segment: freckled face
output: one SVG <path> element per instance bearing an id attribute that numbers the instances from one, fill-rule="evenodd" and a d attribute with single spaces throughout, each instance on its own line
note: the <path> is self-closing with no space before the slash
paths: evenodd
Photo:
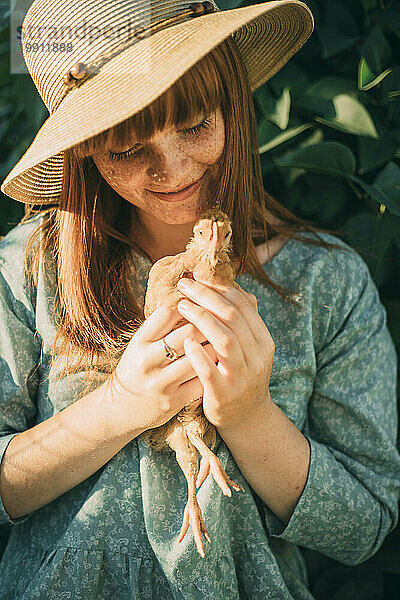
<path id="1" fill-rule="evenodd" d="M 135 206 L 165 223 L 178 224 L 196 221 L 201 212 L 214 203 L 215 179 L 217 172 L 217 162 L 223 152 L 225 141 L 225 131 L 222 113 L 219 107 L 215 112 L 190 125 L 191 129 L 178 129 L 170 127 L 158 132 L 149 140 L 143 143 L 135 139 L 129 147 L 113 148 L 111 152 L 107 151 L 96 152 L 93 159 L 101 175 L 119 195 Z M 194 192 L 186 198 L 173 201 L 156 196 L 153 192 L 167 192 L 181 189 L 202 177 L 200 184 Z"/>

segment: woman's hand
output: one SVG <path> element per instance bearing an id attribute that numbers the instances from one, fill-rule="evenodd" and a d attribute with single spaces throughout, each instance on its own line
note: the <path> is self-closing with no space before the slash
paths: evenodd
<path id="1" fill-rule="evenodd" d="M 112 403 L 115 427 L 122 432 L 140 429 L 145 430 L 160 426 L 168 421 L 184 407 L 203 395 L 203 387 L 185 353 L 183 344 L 186 337 L 195 337 L 199 343 L 206 342 L 203 351 L 214 365 L 217 360 L 214 350 L 203 335 L 190 322 L 174 329 L 182 317 L 176 309 L 164 305 L 156 309 L 145 321 L 133 335 L 116 368 L 107 382 L 107 397 Z M 163 339 L 178 353 L 178 358 L 172 361 L 168 360 L 164 352 Z"/>
<path id="2" fill-rule="evenodd" d="M 217 364 L 209 357 L 202 346 L 196 341 L 184 340 L 184 348 L 187 356 L 204 388 L 203 399 L 203 411 L 208 420 L 218 428 L 231 429 L 241 425 L 253 411 L 266 402 L 272 402 L 269 393 L 269 384 L 275 349 L 275 345 L 269 332 L 257 309 L 257 299 L 239 286 L 230 288 L 226 290 L 183 278 L 178 283 L 178 289 L 189 298 L 178 303 L 178 311 L 201 332 L 213 347 L 218 358 Z M 188 282 L 189 288 L 182 287 L 182 282 Z M 184 310 L 184 303 L 188 303 L 188 308 Z"/>

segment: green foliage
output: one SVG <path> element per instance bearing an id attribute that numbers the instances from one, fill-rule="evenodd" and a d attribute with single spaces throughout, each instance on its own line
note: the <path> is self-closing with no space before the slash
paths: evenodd
<path id="1" fill-rule="evenodd" d="M 345 0 L 305 0 L 315 17 L 315 30 L 304 46 L 277 74 L 254 93 L 258 130 L 258 141 L 265 187 L 279 200 L 298 215 L 326 228 L 333 230 L 361 253 L 369 267 L 387 311 L 389 327 L 397 348 L 400 353 L 400 333 L 398 324 L 400 297 L 400 110 L 400 39 L 400 5 L 390 0 L 359 0 L 352 2 Z"/>
<path id="2" fill-rule="evenodd" d="M 313 11 L 316 29 L 304 46 L 273 78 L 253 93 L 258 126 L 258 140 L 265 188 L 294 213 L 320 226 L 333 230 L 361 253 L 369 267 L 387 311 L 388 326 L 400 354 L 400 92 L 400 3 L 393 0 L 303 0 Z M 1 182 L 29 146 L 48 113 L 28 75 L 9 75 L 9 32 L 8 18 L 0 21 L 0 175 Z M 2 206 L 0 221 L 0 235 L 5 234 L 23 216 L 23 205 L 1 194 Z M 400 535 L 398 527 L 390 536 L 390 549 L 386 542 L 380 555 L 382 571 L 391 572 L 391 560 L 400 553 Z M 366 577 L 375 570 L 361 567 L 345 568 L 347 581 L 357 581 Z M 254 4 L 250 1 L 216 0 L 222 10 Z M 335 581 L 336 563 L 325 558 L 325 580 Z M 308 558 L 320 590 L 324 589 L 315 566 L 309 553 Z M 331 590 L 322 592 L 320 598 L 344 598 L 341 592 L 335 597 Z M 352 597 L 363 598 L 380 597 L 364 595 L 359 587 Z M 365 565 L 377 565 L 368 561 Z"/>

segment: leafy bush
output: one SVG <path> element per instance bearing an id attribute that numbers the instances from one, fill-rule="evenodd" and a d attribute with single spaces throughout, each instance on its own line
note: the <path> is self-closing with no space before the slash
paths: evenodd
<path id="1" fill-rule="evenodd" d="M 400 355 L 400 120 L 400 2 L 389 0 L 305 0 L 315 17 L 315 30 L 304 46 L 273 78 L 254 93 L 264 187 L 288 208 L 300 216 L 326 228 L 331 229 L 360 252 L 367 263 L 387 311 L 388 325 Z M 9 74 L 9 30 L 7 13 L 3 11 L 4 17 L 0 25 L 0 177 L 2 181 L 31 143 L 36 132 L 48 114 L 29 76 Z M 346 567 L 328 559 L 306 552 L 317 597 L 334 599 L 391 597 L 385 586 L 385 572 L 391 573 L 391 586 L 399 578 L 400 533 L 398 527 L 387 539 L 383 547 L 373 559 L 358 567 Z M 1 194 L 0 236 L 5 233 L 23 216 L 23 205 Z M 222 10 L 255 3 L 230 0 L 216 0 Z M 335 588 L 328 592 L 326 587 L 333 579 Z"/>

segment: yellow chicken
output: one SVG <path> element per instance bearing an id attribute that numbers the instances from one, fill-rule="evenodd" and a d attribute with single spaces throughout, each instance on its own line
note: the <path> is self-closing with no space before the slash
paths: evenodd
<path id="1" fill-rule="evenodd" d="M 166 303 L 175 307 L 184 296 L 177 288 L 177 282 L 183 277 L 196 278 L 204 283 L 223 287 L 238 286 L 235 282 L 235 272 L 228 254 L 232 234 L 231 223 L 227 215 L 218 209 L 210 209 L 203 213 L 193 228 L 194 235 L 187 244 L 185 251 L 176 255 L 163 257 L 152 266 L 148 279 L 144 308 L 145 319 L 162 304 Z M 204 559 L 204 549 L 201 533 L 211 542 L 197 501 L 196 488 L 196 481 L 198 473 L 198 451 L 201 456 L 201 465 L 207 474 L 211 471 L 214 479 L 224 493 L 230 496 L 231 492 L 226 491 L 227 483 L 237 491 L 244 490 L 226 474 L 218 458 L 212 451 L 216 441 L 216 429 L 205 417 L 202 406 L 202 397 L 185 407 L 169 421 L 161 426 L 145 431 L 142 436 L 155 450 L 162 451 L 170 448 L 175 451 L 178 463 L 184 474 L 188 484 L 188 501 L 186 505 L 179 540 L 183 540 L 190 523 L 198 552 Z M 183 318 L 175 325 L 174 330 L 188 322 Z"/>

